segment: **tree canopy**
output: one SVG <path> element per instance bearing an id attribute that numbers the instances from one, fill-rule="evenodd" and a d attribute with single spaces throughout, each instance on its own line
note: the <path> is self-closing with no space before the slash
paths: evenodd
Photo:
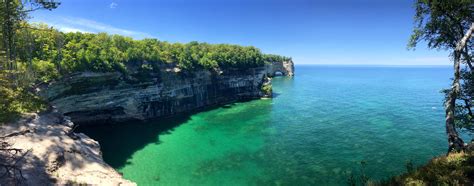
<path id="1" fill-rule="evenodd" d="M 417 0 L 415 3 L 416 12 L 414 17 L 415 25 L 413 33 L 408 44 L 409 48 L 414 48 L 421 41 L 427 42 L 428 47 L 434 49 L 441 49 L 450 51 L 454 64 L 454 74 L 452 87 L 444 91 L 446 94 L 446 100 L 445 104 L 446 112 L 446 127 L 449 145 L 450 150 L 459 150 L 464 145 L 463 141 L 458 135 L 454 127 L 473 132 L 474 120 L 472 112 L 472 98 L 474 95 L 474 77 L 472 73 L 474 69 L 472 63 L 472 54 L 473 40 L 471 36 L 473 27 L 474 17 L 474 0 L 455 0 L 451 1 L 439 0 Z"/>
<path id="2" fill-rule="evenodd" d="M 164 64 L 173 64 L 177 67 L 183 70 L 227 68 L 236 68 L 240 69 L 263 66 L 267 62 L 290 60 L 290 58 L 276 55 L 263 54 L 259 49 L 252 46 L 242 46 L 227 44 L 214 44 L 202 43 L 194 41 L 189 43 L 171 43 L 154 39 L 135 40 L 131 38 L 118 35 L 111 35 L 104 33 L 97 33 L 99 34 L 75 32 L 77 33 L 63 33 L 51 28 L 44 24 L 29 25 L 33 28 L 28 32 L 20 32 L 21 38 L 29 38 L 30 42 L 19 41 L 18 45 L 21 58 L 21 62 L 31 60 L 34 71 L 41 74 L 41 79 L 46 81 L 53 79 L 59 75 L 64 74 L 81 71 L 86 71 L 107 72 L 114 71 L 127 72 L 131 66 L 153 70 L 157 70 Z M 22 43 L 28 43 L 26 46 Z"/>

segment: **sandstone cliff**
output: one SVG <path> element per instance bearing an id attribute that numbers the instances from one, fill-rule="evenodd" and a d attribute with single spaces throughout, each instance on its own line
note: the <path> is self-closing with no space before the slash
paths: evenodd
<path id="1" fill-rule="evenodd" d="M 288 60 L 290 61 L 274 62 L 271 63 L 266 65 L 267 74 L 270 76 L 274 76 L 278 75 L 285 76 L 293 76 L 294 74 L 294 64 L 292 60 Z"/>
<path id="2" fill-rule="evenodd" d="M 85 72 L 72 75 L 42 88 L 40 92 L 59 112 L 71 117 L 75 123 L 84 123 L 98 121 L 108 121 L 113 122 L 134 119 L 140 120 L 170 116 L 180 113 L 192 111 L 215 105 L 220 105 L 241 100 L 258 98 L 271 96 L 271 91 L 262 87 L 270 85 L 270 78 L 278 72 L 289 76 L 293 76 L 293 61 L 268 64 L 264 67 L 244 69 L 229 69 L 216 71 L 198 70 L 191 72 L 182 72 L 174 67 L 167 67 L 157 72 L 136 73 L 126 76 L 119 73 L 97 73 Z"/>

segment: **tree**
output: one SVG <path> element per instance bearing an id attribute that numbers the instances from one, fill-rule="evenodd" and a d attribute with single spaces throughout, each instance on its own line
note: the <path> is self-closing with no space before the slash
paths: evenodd
<path id="1" fill-rule="evenodd" d="M 0 0 L 0 38 L 1 36 L 0 48 L 0 122 L 11 119 L 11 117 L 20 112 L 31 111 L 37 111 L 36 96 L 29 90 L 28 83 L 18 83 L 20 79 L 24 79 L 25 75 L 19 76 L 21 74 L 31 74 L 29 73 L 21 73 L 26 69 L 19 68 L 19 64 L 17 60 L 22 57 L 24 61 L 32 62 L 33 48 L 28 26 L 25 21 L 29 12 L 41 9 L 46 9 L 51 10 L 57 7 L 59 3 L 49 0 Z M 3 172 L 0 178 L 12 180 L 14 185 L 19 185 L 24 178 L 21 170 L 17 164 L 22 158 L 28 154 L 29 150 L 25 152 L 21 149 L 12 148 L 4 140 L 8 135 L 0 137 L 0 166 Z M 25 70 L 31 70 L 30 67 Z M 18 57 L 19 53 L 22 56 Z"/>
<path id="2" fill-rule="evenodd" d="M 455 0 L 451 1 L 439 0 L 417 0 L 415 3 L 416 11 L 415 18 L 415 28 L 408 44 L 409 48 L 414 48 L 421 41 L 426 41 L 429 48 L 448 50 L 454 62 L 454 74 L 452 87 L 444 91 L 446 94 L 445 106 L 446 112 L 446 129 L 449 146 L 449 151 L 458 151 L 464 149 L 464 142 L 459 136 L 456 128 L 468 129 L 473 123 L 473 118 L 471 110 L 472 106 L 473 89 L 472 78 L 472 72 L 474 69 L 472 62 L 472 51 L 473 43 L 471 37 L 472 31 L 474 28 L 474 14 L 473 10 L 474 6 L 474 1 L 470 0 Z M 465 66 L 463 71 L 461 65 Z"/>
<path id="3" fill-rule="evenodd" d="M 3 67 L 10 70 L 14 69 L 16 64 L 16 50 L 14 44 L 17 30 L 22 29 L 21 23 L 27 19 L 27 13 L 41 9 L 51 10 L 58 7 L 60 3 L 52 0 L 2 0 L 0 3 L 0 7 L 3 11 L 0 11 L 0 21 L 2 22 L 1 26 L 2 46 L 0 50 L 5 56 L 6 61 Z"/>

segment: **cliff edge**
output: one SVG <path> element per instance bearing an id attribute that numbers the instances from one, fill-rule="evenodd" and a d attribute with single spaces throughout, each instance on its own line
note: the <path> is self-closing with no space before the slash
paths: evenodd
<path id="1" fill-rule="evenodd" d="M 136 185 L 136 184 L 122 178 L 120 174 L 103 161 L 99 144 L 98 142 L 81 133 L 75 133 L 71 131 L 73 124 L 67 117 L 62 117 L 60 113 L 52 112 L 40 115 L 33 114 L 17 122 L 0 126 L 0 135 L 2 139 L 2 147 L 8 145 L 8 149 L 18 149 L 20 150 L 12 156 L 3 151 L 0 154 L 0 158 L 2 162 L 17 166 L 21 172 L 10 167 L 9 174 L 13 174 L 13 176 L 4 176 L 0 177 L 0 185 L 62 185 L 71 184 L 76 185 L 80 184 L 97 185 Z M 6 173 L 4 169 L 0 169 L 0 174 L 4 175 Z"/>

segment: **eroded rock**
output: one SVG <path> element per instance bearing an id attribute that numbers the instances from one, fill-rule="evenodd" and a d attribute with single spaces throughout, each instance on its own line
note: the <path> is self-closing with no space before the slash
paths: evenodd
<path id="1" fill-rule="evenodd" d="M 164 69 L 157 73 L 134 74 L 129 76 L 125 76 L 118 73 L 79 73 L 52 83 L 47 87 L 43 87 L 40 93 L 63 114 L 69 116 L 76 123 L 85 123 L 99 121 L 108 121 L 115 122 L 133 119 L 142 120 L 153 118 L 164 117 L 186 112 L 198 110 L 209 106 L 226 104 L 240 100 L 265 97 L 267 93 L 261 90 L 266 81 L 268 68 L 261 67 L 242 70 L 234 69 L 221 70 L 218 72 L 206 70 L 198 70 L 191 72 L 180 72 Z"/>
<path id="2" fill-rule="evenodd" d="M 100 185 L 136 185 L 133 182 L 123 179 L 121 175 L 103 161 L 100 149 L 99 143 L 83 134 L 78 134 L 76 139 L 71 138 L 68 134 L 71 133 L 70 121 L 62 118 L 60 114 L 56 113 L 47 113 L 39 116 L 35 115 L 32 120 L 23 120 L 16 123 L 1 126 L 0 132 L 0 136 L 8 136 L 1 140 L 10 144 L 10 148 L 21 149 L 19 161 L 17 165 L 22 172 L 24 179 L 19 176 L 17 180 L 11 179 L 4 177 L 0 178 L 0 185 L 8 185 L 17 184 L 18 179 L 20 185 L 52 185 L 77 184 Z"/>

